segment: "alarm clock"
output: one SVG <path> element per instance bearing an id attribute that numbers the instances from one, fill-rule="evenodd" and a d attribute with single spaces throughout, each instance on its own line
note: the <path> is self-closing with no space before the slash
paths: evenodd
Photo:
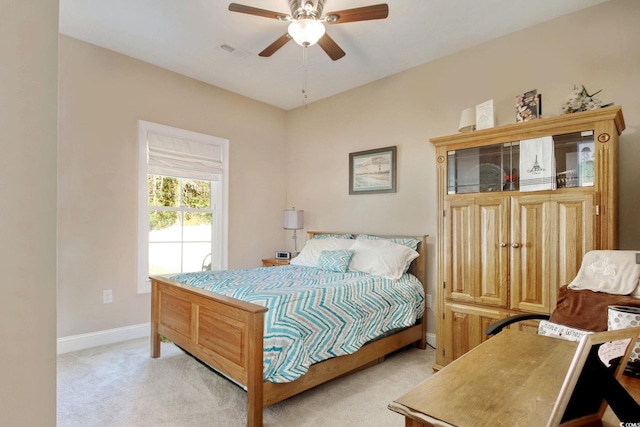
<path id="1" fill-rule="evenodd" d="M 291 258 L 291 254 L 290 252 L 282 251 L 279 251 L 275 252 L 275 258 L 277 259 L 281 259 L 288 260 Z"/>

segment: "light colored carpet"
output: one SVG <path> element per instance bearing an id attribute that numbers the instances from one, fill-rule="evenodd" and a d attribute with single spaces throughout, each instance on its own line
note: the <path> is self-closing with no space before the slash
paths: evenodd
<path id="1" fill-rule="evenodd" d="M 58 427 L 65 427 L 212 426 L 246 426 L 246 394 L 242 389 L 211 371 L 170 343 L 162 343 L 162 356 L 157 359 L 150 359 L 148 338 L 124 342 L 58 356 Z M 311 426 L 318 427 L 333 426 L 403 427 L 405 422 L 402 416 L 387 409 L 388 403 L 401 396 L 431 375 L 435 356 L 434 349 L 421 350 L 410 347 L 388 356 L 383 363 L 325 384 L 265 409 L 264 422 L 266 426 L 290 427 Z"/>

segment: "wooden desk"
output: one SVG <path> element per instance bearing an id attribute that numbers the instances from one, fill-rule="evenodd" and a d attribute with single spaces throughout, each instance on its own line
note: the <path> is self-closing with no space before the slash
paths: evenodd
<path id="1" fill-rule="evenodd" d="M 459 426 L 544 426 L 548 420 L 577 347 L 577 343 L 511 330 L 505 330 L 448 365 L 412 390 L 389 405 L 390 409 L 405 416 L 407 427 L 452 425 Z"/>
<path id="2" fill-rule="evenodd" d="M 389 409 L 404 415 L 406 427 L 437 426 L 543 426 L 547 423 L 579 343 L 512 330 L 505 330 L 453 362 L 406 394 L 389 405 Z M 622 376 L 620 383 L 637 401 L 640 397 L 640 379 Z M 593 425 L 609 427 L 620 426 L 619 420 L 608 407 L 601 420 Z"/>

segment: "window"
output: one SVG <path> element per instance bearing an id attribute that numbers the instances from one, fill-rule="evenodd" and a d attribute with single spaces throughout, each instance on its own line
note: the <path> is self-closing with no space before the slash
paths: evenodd
<path id="1" fill-rule="evenodd" d="M 149 220 L 148 243 L 148 271 L 149 275 L 201 270 L 207 263 L 211 268 L 212 243 L 214 239 L 212 224 L 214 213 L 211 188 L 212 182 L 175 177 L 147 174 L 148 184 L 148 201 L 147 212 Z"/>
<path id="2" fill-rule="evenodd" d="M 143 121 L 139 121 L 139 191 L 138 238 L 139 242 L 138 279 L 138 293 L 150 292 L 149 275 L 195 271 L 205 268 L 214 269 L 227 269 L 228 140 Z"/>

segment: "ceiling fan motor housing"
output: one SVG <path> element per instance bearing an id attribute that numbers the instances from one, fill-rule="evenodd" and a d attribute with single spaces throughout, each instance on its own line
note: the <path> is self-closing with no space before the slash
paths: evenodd
<path id="1" fill-rule="evenodd" d="M 292 16 L 294 20 L 301 19 L 320 19 L 323 9 L 324 4 L 324 0 L 316 0 L 314 5 L 314 1 L 308 0 L 289 0 L 289 4 Z"/>

